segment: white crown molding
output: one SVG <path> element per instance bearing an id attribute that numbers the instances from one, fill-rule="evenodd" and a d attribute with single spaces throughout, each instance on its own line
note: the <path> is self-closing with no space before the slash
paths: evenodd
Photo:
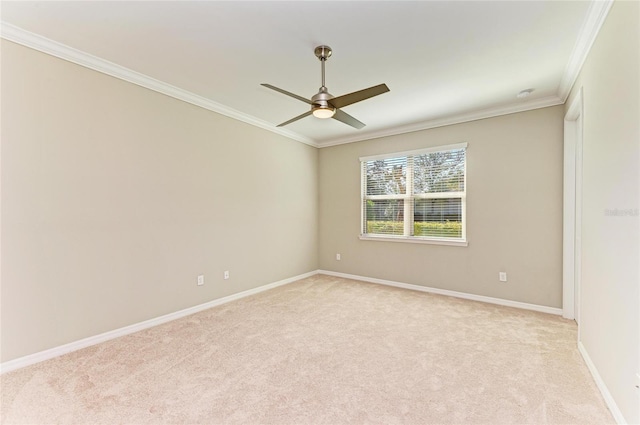
<path id="1" fill-rule="evenodd" d="M 303 279 L 316 275 L 319 271 L 315 270 L 313 271 L 247 290 L 185 309 L 127 326 L 66 344 L 12 360 L 0 364 L 0 372 L 2 374 L 28 366 L 66 354 L 91 346 L 137 332 L 191 315 L 201 311 L 265 291 Z"/>
<path id="2" fill-rule="evenodd" d="M 1 30 L 0 36 L 5 39 L 79 65 L 117 78 L 166 95 L 220 114 L 272 132 L 317 148 L 317 145 L 313 140 L 282 128 L 276 127 L 269 123 L 211 100 L 116 64 L 65 45 L 28 31 L 3 21 L 0 22 Z"/>
<path id="3" fill-rule="evenodd" d="M 409 125 L 362 134 L 362 136 L 352 136 L 317 142 L 318 147 L 322 148 L 366 140 L 396 135 L 467 122 L 482 119 L 558 105 L 565 103 L 592 46 L 608 14 L 614 0 L 595 0 L 591 4 L 568 63 L 563 74 L 561 81 L 558 87 L 556 96 L 551 96 L 523 103 L 519 103 L 501 107 L 484 109 Z"/>
<path id="4" fill-rule="evenodd" d="M 538 305 L 503 299 L 484 296 L 448 290 L 394 281 L 380 279 L 324 270 L 318 270 L 319 274 L 332 276 L 378 284 L 412 290 L 423 292 L 436 294 L 475 301 L 534 311 L 556 315 L 562 315 L 562 309 L 551 307 Z"/>
<path id="5" fill-rule="evenodd" d="M 565 102 L 555 95 L 533 100 L 509 105 L 478 110 L 462 114 L 459 114 L 438 119 L 411 124 L 403 126 L 366 133 L 361 136 L 352 136 L 324 141 L 317 142 L 318 147 L 322 148 L 361 141 L 402 134 L 467 122 L 521 112 L 559 105 Z"/>
<path id="6" fill-rule="evenodd" d="M 598 0 L 592 2 L 569 60 L 566 67 L 557 91 L 558 96 L 564 103 L 567 99 L 574 84 L 577 79 L 588 54 L 609 12 L 614 0 Z"/>
<path id="7" fill-rule="evenodd" d="M 211 100 L 102 59 L 22 29 L 6 22 L 1 22 L 1 37 L 14 42 L 149 89 L 269 131 L 317 148 L 327 147 L 413 132 L 531 110 L 563 104 L 566 100 L 614 0 L 597 0 L 592 2 L 557 91 L 557 95 L 503 106 L 483 109 L 427 121 L 376 131 L 318 141 L 279 127 L 275 127 L 270 123 L 225 106 Z"/>

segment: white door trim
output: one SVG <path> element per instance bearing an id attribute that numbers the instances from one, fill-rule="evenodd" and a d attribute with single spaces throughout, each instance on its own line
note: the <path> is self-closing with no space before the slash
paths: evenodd
<path id="1" fill-rule="evenodd" d="M 581 228 L 582 206 L 582 146 L 583 124 L 583 91 L 581 87 L 567 111 L 564 121 L 564 156 L 563 211 L 563 317 L 576 320 L 580 324 L 580 291 L 581 269 Z"/>

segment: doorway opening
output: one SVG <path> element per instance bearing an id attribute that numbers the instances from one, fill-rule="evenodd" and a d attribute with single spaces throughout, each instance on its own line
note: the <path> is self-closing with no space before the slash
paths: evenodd
<path id="1" fill-rule="evenodd" d="M 582 156 L 583 146 L 583 92 L 581 88 L 569 107 L 564 120 L 564 140 L 563 227 L 563 317 L 575 320 L 578 324 L 578 340 L 580 340 L 580 293 L 581 271 L 582 223 L 582 172 L 583 160 Z"/>

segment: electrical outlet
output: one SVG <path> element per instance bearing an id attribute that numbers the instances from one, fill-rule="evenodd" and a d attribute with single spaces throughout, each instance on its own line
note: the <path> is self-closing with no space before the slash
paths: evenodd
<path id="1" fill-rule="evenodd" d="M 507 282 L 507 273 L 505 272 L 499 272 L 499 280 L 502 282 Z"/>
<path id="2" fill-rule="evenodd" d="M 225 280 L 229 279 L 230 276 L 229 271 L 224 271 L 224 275 L 223 275 Z"/>
<path id="3" fill-rule="evenodd" d="M 199 275 L 197 278 L 197 285 L 199 286 L 204 285 L 204 275 Z"/>
<path id="4" fill-rule="evenodd" d="M 341 255 L 342 254 L 338 253 L 336 255 L 336 260 L 340 261 L 341 259 Z"/>

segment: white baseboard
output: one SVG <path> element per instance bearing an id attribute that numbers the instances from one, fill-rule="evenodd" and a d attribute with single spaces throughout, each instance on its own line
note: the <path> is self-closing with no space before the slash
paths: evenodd
<path id="1" fill-rule="evenodd" d="M 317 270 L 289 278 L 244 291 L 175 312 L 117 329 L 69 343 L 9 361 L 0 364 L 0 374 L 15 370 L 91 346 L 162 324 L 223 304 L 265 291 L 280 286 L 318 274 Z"/>
<path id="2" fill-rule="evenodd" d="M 578 349 L 582 356 L 594 380 L 615 420 L 617 424 L 626 425 L 627 423 L 623 415 L 609 391 L 606 385 L 599 374 L 597 369 L 581 341 L 578 341 Z"/>
<path id="3" fill-rule="evenodd" d="M 319 269 L 319 273 L 327 275 L 362 281 L 413 290 L 418 291 L 431 293 L 459 298 L 512 307 L 557 315 L 562 315 L 563 309 L 502 299 L 447 290 L 399 282 L 380 279 L 329 271 Z"/>
<path id="4" fill-rule="evenodd" d="M 561 309 L 507 300 L 476 295 L 447 290 L 361 276 L 322 270 L 316 270 L 310 272 L 272 283 L 214 300 L 209 302 L 117 329 L 76 341 L 19 358 L 0 364 L 0 374 L 24 367 L 50 359 L 116 338 L 127 335 L 174 320 L 217 306 L 318 274 L 322 274 L 380 284 L 413 290 L 432 293 L 466 299 L 559 315 L 563 314 Z"/>

